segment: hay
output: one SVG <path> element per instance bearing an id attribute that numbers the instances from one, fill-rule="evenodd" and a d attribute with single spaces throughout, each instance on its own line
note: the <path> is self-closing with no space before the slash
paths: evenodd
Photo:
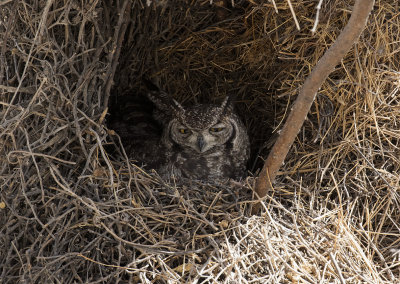
<path id="1" fill-rule="evenodd" d="M 293 13 L 286 0 L 272 3 L 235 1 L 235 7 L 218 8 L 207 1 L 187 2 L 156 1 L 149 7 L 142 1 L 118 1 L 114 6 L 108 1 L 6 1 L 0 5 L 0 160 L 0 275 L 2 283 L 249 283 L 345 283 L 394 283 L 400 279 L 400 216 L 399 83 L 400 53 L 397 45 L 400 34 L 399 2 L 386 0 L 378 1 L 360 40 L 324 84 L 304 126 L 282 168 L 274 190 L 266 198 L 262 216 L 249 216 L 254 180 L 251 176 L 244 182 L 212 185 L 189 180 L 168 184 L 128 160 L 117 137 L 105 124 L 111 118 L 106 114 L 109 100 L 118 102 L 124 98 L 143 95 L 142 77 L 151 78 L 182 102 L 206 102 L 219 100 L 227 94 L 237 93 L 238 109 L 252 136 L 253 162 L 256 169 L 260 164 L 257 154 L 265 157 L 276 133 L 284 120 L 299 86 L 348 20 L 351 7 L 345 0 L 323 1 L 316 33 L 310 34 L 316 18 L 316 1 L 291 1 Z M 294 14 L 300 26 L 297 31 Z"/>

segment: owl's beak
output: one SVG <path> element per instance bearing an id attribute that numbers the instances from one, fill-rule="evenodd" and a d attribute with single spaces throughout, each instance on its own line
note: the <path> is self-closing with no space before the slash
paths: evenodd
<path id="1" fill-rule="evenodd" d="M 197 139 L 197 142 L 200 152 L 203 152 L 204 147 L 205 149 L 206 144 L 203 136 L 201 135 L 199 135 Z"/>

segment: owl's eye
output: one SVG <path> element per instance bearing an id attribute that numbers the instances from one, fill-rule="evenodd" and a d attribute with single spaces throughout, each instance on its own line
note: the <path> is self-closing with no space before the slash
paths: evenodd
<path id="1" fill-rule="evenodd" d="M 190 132 L 190 130 L 186 128 L 179 128 L 178 131 L 182 134 L 189 134 Z"/>
<path id="2" fill-rule="evenodd" d="M 212 127 L 211 129 L 210 127 L 210 132 L 214 132 L 215 133 L 220 132 L 225 129 L 222 127 Z"/>

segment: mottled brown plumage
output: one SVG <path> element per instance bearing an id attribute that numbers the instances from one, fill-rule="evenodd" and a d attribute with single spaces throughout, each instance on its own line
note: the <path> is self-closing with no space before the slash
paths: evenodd
<path id="1" fill-rule="evenodd" d="M 160 174 L 167 178 L 174 176 L 203 180 L 219 180 L 231 178 L 238 179 L 244 176 L 246 172 L 246 165 L 249 155 L 249 140 L 245 127 L 233 110 L 233 102 L 227 97 L 221 105 L 205 104 L 199 104 L 188 107 L 184 107 L 164 93 L 153 91 L 148 96 L 155 105 L 154 117 L 163 127 L 160 143 L 155 150 L 159 152 L 159 163 L 152 163 Z"/>
<path id="2" fill-rule="evenodd" d="M 245 127 L 233 110 L 233 101 L 228 96 L 220 105 L 208 104 L 200 104 L 184 107 L 162 91 L 154 90 L 148 93 L 148 97 L 154 105 L 152 117 L 135 100 L 132 104 L 124 103 L 119 114 L 122 118 L 118 119 L 111 123 L 112 127 L 120 136 L 129 156 L 149 169 L 155 169 L 163 178 L 181 177 L 205 181 L 222 181 L 230 178 L 239 179 L 245 176 L 247 161 L 249 157 L 249 139 Z M 126 109 L 130 109 L 129 113 L 125 115 Z M 131 109 L 132 105 L 138 107 Z"/>

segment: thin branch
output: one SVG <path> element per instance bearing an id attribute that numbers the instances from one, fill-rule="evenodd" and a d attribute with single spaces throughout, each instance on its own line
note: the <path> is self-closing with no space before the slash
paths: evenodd
<path id="1" fill-rule="evenodd" d="M 346 282 L 344 278 L 340 268 L 336 260 L 334 255 L 330 252 L 329 255 L 333 263 L 339 277 L 340 282 L 343 284 L 347 283 Z"/>
<path id="2" fill-rule="evenodd" d="M 111 88 L 114 81 L 114 77 L 117 66 L 119 62 L 119 57 L 121 50 L 123 41 L 130 16 L 131 6 L 131 1 L 124 1 L 120 11 L 120 14 L 113 38 L 112 49 L 109 55 L 109 60 L 111 64 L 110 68 L 108 70 L 105 89 L 104 104 L 104 108 L 107 108 L 110 95 Z"/>
<path id="3" fill-rule="evenodd" d="M 316 16 L 313 28 L 312 27 L 311 31 L 313 35 L 316 31 L 319 21 L 319 16 L 322 5 L 323 0 L 319 0 L 319 2 L 316 8 L 317 9 Z"/>
<path id="4" fill-rule="evenodd" d="M 295 22 L 296 27 L 299 32 L 300 30 L 300 26 L 295 13 L 291 2 L 290 0 L 287 0 L 292 16 Z"/>

